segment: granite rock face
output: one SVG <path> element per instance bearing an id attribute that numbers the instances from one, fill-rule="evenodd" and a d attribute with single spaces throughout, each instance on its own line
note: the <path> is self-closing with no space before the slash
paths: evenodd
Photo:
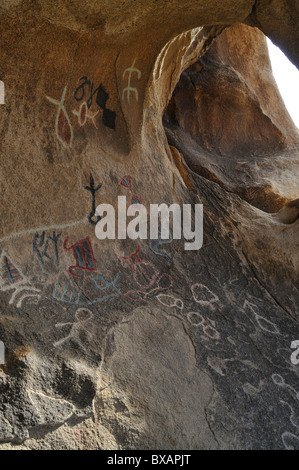
<path id="1" fill-rule="evenodd" d="M 5 104 L 0 106 L 1 209 L 0 264 L 0 449 L 299 449 L 298 375 L 294 342 L 299 339 L 299 273 L 298 132 L 287 113 L 272 76 L 263 32 L 270 36 L 298 65 L 298 7 L 296 1 L 146 1 L 82 1 L 0 1 L 0 76 L 5 88 Z M 184 239 L 101 239 L 96 238 L 96 207 L 103 202 L 115 206 L 117 223 L 124 213 L 117 211 L 119 196 L 126 196 L 126 205 L 142 202 L 148 210 L 150 204 L 203 204 L 203 246 L 197 251 L 186 251 Z"/>
<path id="2" fill-rule="evenodd" d="M 169 143 L 184 154 L 188 165 L 193 171 L 221 184 L 228 190 L 236 193 L 253 205 L 268 212 L 275 212 L 298 196 L 299 159 L 298 148 L 298 131 L 287 112 L 281 104 L 281 98 L 272 74 L 265 37 L 259 30 L 242 25 L 235 25 L 225 31 L 213 43 L 208 52 L 182 74 L 166 111 L 164 119 Z"/>

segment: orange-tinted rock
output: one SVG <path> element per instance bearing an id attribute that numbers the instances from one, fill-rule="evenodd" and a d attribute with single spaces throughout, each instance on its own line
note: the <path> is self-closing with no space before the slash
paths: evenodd
<path id="1" fill-rule="evenodd" d="M 291 360 L 291 341 L 297 339 L 299 311 L 298 203 L 294 188 L 297 135 L 286 114 L 273 83 L 263 37 L 257 31 L 236 25 L 220 36 L 227 25 L 247 22 L 263 29 L 256 19 L 255 6 L 267 25 L 272 13 L 260 9 L 270 3 L 251 0 L 124 0 L 72 0 L 4 0 L 0 2 L 0 77 L 5 83 L 5 105 L 0 105 L 0 212 L 0 363 L 0 449 L 174 449 L 269 449 L 298 448 L 298 438 L 293 434 L 298 374 Z M 119 196 L 127 196 L 127 203 L 160 204 L 203 204 L 203 246 L 200 250 L 186 251 L 183 239 L 97 239 L 94 229 L 99 217 L 94 208 L 101 203 L 110 203 L 116 209 Z M 161 120 L 182 72 L 193 64 L 193 68 L 185 73 L 168 111 L 174 143 L 169 146 Z M 280 36 L 277 24 L 272 31 L 292 55 L 294 26 L 288 21 Z M 284 5 L 282 18 L 289 17 L 287 2 L 272 2 L 276 18 L 278 4 Z M 253 206 L 260 206 L 281 208 L 272 215 Z M 254 170 L 252 152 L 261 165 Z M 199 92 L 190 80 L 198 81 Z M 293 16 L 297 6 L 290 2 Z M 237 166 L 235 157 L 245 165 Z"/>
<path id="2" fill-rule="evenodd" d="M 299 172 L 298 155 L 299 134 L 283 104 L 272 74 L 266 43 L 263 35 L 259 30 L 241 25 L 237 25 L 228 29 L 218 37 L 205 55 L 183 73 L 174 93 L 165 115 L 165 124 L 170 143 L 177 146 L 184 155 L 191 169 L 196 172 L 219 183 L 229 190 L 235 192 L 253 205 L 269 212 L 274 212 L 287 202 L 297 197 Z M 287 175 L 288 183 L 282 186 L 283 174 Z"/>

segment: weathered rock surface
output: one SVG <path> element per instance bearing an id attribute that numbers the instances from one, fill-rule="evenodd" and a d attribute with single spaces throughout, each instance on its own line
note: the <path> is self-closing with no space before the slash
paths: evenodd
<path id="1" fill-rule="evenodd" d="M 287 112 L 280 104 L 281 98 L 272 74 L 266 41 L 263 34 L 256 29 L 240 25 L 235 25 L 224 32 L 213 43 L 206 54 L 187 70 L 183 73 L 166 112 L 164 120 L 169 143 L 184 154 L 189 167 L 194 171 L 223 185 L 227 190 L 235 192 L 252 204 L 267 212 L 276 212 L 284 205 L 297 197 L 299 172 L 298 131 Z M 256 63 L 263 64 L 257 68 Z"/>
<path id="2" fill-rule="evenodd" d="M 147 1 L 82 1 L 0 1 L 1 79 L 5 85 L 5 105 L 0 106 L 1 210 L 0 257 L 0 340 L 5 344 L 5 363 L 0 366 L 0 449 L 299 449 L 298 365 L 291 363 L 291 342 L 299 339 L 299 278 L 298 134 L 283 105 L 272 76 L 262 30 L 278 43 L 295 63 L 298 59 L 298 8 L 295 1 Z M 117 196 L 127 196 L 127 205 L 140 199 L 147 208 L 153 203 L 204 204 L 204 244 L 199 251 L 185 251 L 184 240 L 99 240 L 95 235 L 95 205 L 102 203 L 117 205 Z"/>

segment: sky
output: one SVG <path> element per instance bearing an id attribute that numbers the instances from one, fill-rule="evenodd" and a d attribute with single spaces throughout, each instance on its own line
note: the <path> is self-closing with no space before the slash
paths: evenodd
<path id="1" fill-rule="evenodd" d="M 287 108 L 291 116 L 297 127 L 299 127 L 299 70 L 295 67 L 278 47 L 277 47 L 267 38 L 273 73 Z"/>

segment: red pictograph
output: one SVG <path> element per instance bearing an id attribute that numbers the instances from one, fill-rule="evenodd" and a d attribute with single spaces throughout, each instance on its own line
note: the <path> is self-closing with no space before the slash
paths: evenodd
<path id="1" fill-rule="evenodd" d="M 150 262 L 146 260 L 142 260 L 139 255 L 140 250 L 140 246 L 138 246 L 135 252 L 130 255 L 131 256 L 126 257 L 122 257 L 118 255 L 117 256 L 120 260 L 128 262 L 132 270 L 133 277 L 138 285 L 143 288 L 150 288 L 154 284 L 157 279 L 159 275 L 159 270 Z"/>
<path id="2" fill-rule="evenodd" d="M 120 185 L 124 187 L 130 191 L 131 195 L 131 205 L 137 206 L 142 204 L 142 201 L 140 197 L 135 194 L 134 194 L 132 186 L 132 179 L 130 175 L 125 175 L 121 180 Z"/>
<path id="3" fill-rule="evenodd" d="M 91 243 L 88 237 L 82 239 L 70 246 L 66 246 L 70 237 L 67 237 L 64 242 L 64 249 L 67 251 L 72 250 L 76 263 L 68 268 L 68 275 L 75 277 L 81 277 L 73 272 L 76 269 L 88 271 L 96 271 L 97 267 L 92 248 Z"/>

